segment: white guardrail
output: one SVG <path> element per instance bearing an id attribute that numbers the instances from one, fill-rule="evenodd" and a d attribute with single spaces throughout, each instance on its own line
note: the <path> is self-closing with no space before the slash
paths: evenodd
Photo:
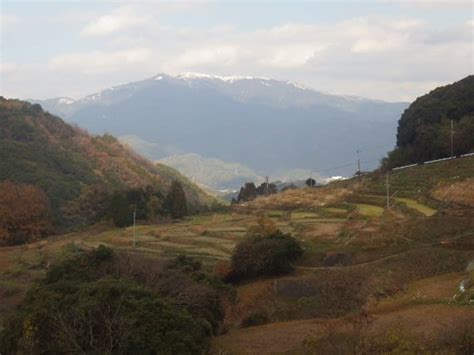
<path id="1" fill-rule="evenodd" d="M 450 157 L 433 160 L 429 161 L 424 161 L 426 162 L 412 164 L 398 167 L 392 169 L 392 171 L 395 171 L 410 168 L 416 166 L 441 162 L 456 159 L 470 157 L 474 157 L 474 153 L 469 153 L 458 156 Z"/>

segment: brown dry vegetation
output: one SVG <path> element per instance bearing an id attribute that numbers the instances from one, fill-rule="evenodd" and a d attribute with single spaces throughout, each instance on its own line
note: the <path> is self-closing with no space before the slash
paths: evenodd
<path id="1" fill-rule="evenodd" d="M 234 206 L 236 210 L 285 210 L 305 208 L 306 209 L 315 208 L 342 201 L 352 192 L 347 189 L 332 189 L 310 188 L 305 189 L 290 189 L 278 194 L 274 194 L 266 197 L 258 197 L 254 200 Z"/>
<path id="2" fill-rule="evenodd" d="M 470 353 L 461 351 L 468 348 L 472 349 L 474 309 L 468 309 L 450 305 L 420 305 L 405 308 L 391 312 L 376 314 L 365 314 L 361 316 L 351 316 L 334 319 L 314 319 L 286 322 L 282 322 L 235 330 L 214 339 L 213 346 L 213 353 L 228 354 L 273 353 L 304 354 L 344 354 L 391 353 L 419 353 L 425 351 L 439 351 L 444 348 L 446 353 Z"/>
<path id="3" fill-rule="evenodd" d="M 434 189 L 430 194 L 431 197 L 439 201 L 446 203 L 455 203 L 467 206 L 474 207 L 474 179 L 470 179 L 465 181 L 453 183 L 454 184 L 440 186 Z"/>

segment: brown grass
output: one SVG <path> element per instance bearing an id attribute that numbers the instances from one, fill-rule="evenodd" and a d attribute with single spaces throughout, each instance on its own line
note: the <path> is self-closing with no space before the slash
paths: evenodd
<path id="1" fill-rule="evenodd" d="M 259 197 L 252 201 L 234 206 L 235 209 L 252 210 L 282 210 L 306 208 L 316 208 L 339 202 L 352 193 L 349 189 L 307 188 L 304 189 L 292 189 L 276 194 L 264 197 Z"/>
<path id="2" fill-rule="evenodd" d="M 431 197 L 437 200 L 442 202 L 449 203 L 453 202 L 459 204 L 471 207 L 474 207 L 474 179 L 469 179 L 469 180 L 458 182 L 448 185 L 444 185 L 434 189 L 430 194 Z"/>
<path id="3" fill-rule="evenodd" d="M 448 354 L 450 344 L 445 344 L 447 338 L 455 338 L 463 334 L 453 334 L 453 332 L 462 331 L 459 326 L 467 323 L 474 318 L 474 308 L 445 305 L 418 305 L 383 314 L 368 314 L 365 324 L 359 324 L 354 316 L 328 320 L 316 319 L 275 323 L 266 325 L 232 330 L 227 334 L 215 338 L 212 343 L 213 353 L 247 354 L 252 353 L 275 353 L 308 354 L 321 353 L 324 338 L 331 337 L 339 332 L 345 335 L 342 340 L 348 336 L 364 337 L 368 343 L 366 348 L 381 347 L 385 345 L 420 346 L 427 349 L 446 349 Z M 344 345 L 337 342 L 332 344 L 332 353 L 341 353 Z M 413 338 L 415 343 L 409 343 Z M 356 330 L 358 324 L 361 329 Z M 398 328 L 403 331 L 397 332 Z M 405 349 L 410 353 L 410 349 Z"/>

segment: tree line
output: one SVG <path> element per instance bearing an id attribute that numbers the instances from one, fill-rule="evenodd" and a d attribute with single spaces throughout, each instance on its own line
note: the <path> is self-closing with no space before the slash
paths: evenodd
<path id="1" fill-rule="evenodd" d="M 175 219 L 184 217 L 188 214 L 187 201 L 181 182 L 174 180 L 171 185 L 166 195 L 152 186 L 117 191 L 111 194 L 102 189 L 92 189 L 91 193 L 86 195 L 91 199 L 88 205 L 91 210 L 89 214 L 94 215 L 94 220 L 110 220 L 118 227 L 130 226 L 133 222 L 133 217 L 135 213 L 136 220 L 153 222 L 160 218 L 168 216 Z M 54 232 L 54 218 L 49 199 L 45 192 L 39 187 L 31 184 L 17 183 L 10 181 L 2 181 L 0 185 L 0 245 L 16 245 L 38 240 Z M 71 213 L 76 216 L 76 210 Z"/>

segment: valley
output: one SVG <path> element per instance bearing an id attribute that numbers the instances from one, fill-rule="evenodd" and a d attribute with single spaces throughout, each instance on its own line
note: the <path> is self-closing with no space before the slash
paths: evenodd
<path id="1" fill-rule="evenodd" d="M 212 189 L 237 189 L 249 178 L 270 175 L 273 181 L 280 179 L 298 180 L 309 178 L 308 166 L 317 167 L 313 173 L 324 178 L 335 176 L 349 176 L 356 171 L 355 149 L 362 149 L 363 170 L 370 170 L 376 167 L 379 161 L 394 145 L 394 132 L 400 115 L 407 106 L 407 102 L 387 102 L 358 97 L 328 94 L 294 82 L 250 76 L 225 76 L 184 73 L 176 75 L 161 73 L 147 79 L 116 86 L 73 100 L 63 98 L 28 101 L 41 104 L 46 111 L 64 118 L 67 122 L 77 124 L 93 134 L 111 133 L 142 155 L 153 161 L 162 161 L 199 183 Z M 200 167 L 213 167 L 213 174 L 202 175 Z"/>
<path id="2" fill-rule="evenodd" d="M 119 252 L 157 261 L 184 255 L 200 260 L 207 271 L 217 275 L 228 264 L 236 244 L 245 238 L 251 230 L 264 221 L 287 233 L 291 233 L 301 244 L 305 254 L 294 264 L 294 271 L 287 275 L 249 280 L 235 285 L 236 299 L 225 307 L 225 314 L 219 335 L 212 340 L 211 353 L 281 352 L 296 353 L 311 353 L 316 349 L 325 349 L 330 352 L 344 351 L 357 346 L 363 351 L 403 349 L 416 352 L 436 346 L 445 349 L 472 343 L 457 344 L 463 333 L 472 334 L 474 275 L 465 270 L 474 257 L 474 218 L 472 209 L 461 199 L 445 200 L 432 192 L 450 186 L 454 190 L 458 185 L 470 192 L 474 187 L 474 158 L 467 158 L 393 172 L 390 177 L 391 187 L 398 193 L 389 210 L 385 209 L 384 189 L 385 176 L 368 175 L 360 182 L 356 179 L 336 182 L 321 188 L 291 190 L 234 206 L 225 212 L 201 214 L 170 223 L 141 224 L 136 227 L 136 247 L 133 238 L 133 227 L 116 229 L 100 224 L 83 231 L 56 236 L 28 245 L 0 248 L 1 315 L 7 314 L 22 298 L 27 288 L 42 278 L 49 266 L 82 250 L 92 250 L 104 244 Z M 463 282 L 466 287 L 462 292 L 460 286 Z"/>
<path id="3" fill-rule="evenodd" d="M 393 1 L 195 1 L 0 1 L 0 355 L 72 354 L 227 355 L 253 354 L 324 355 L 474 355 L 474 24 L 472 2 L 443 0 Z"/>

